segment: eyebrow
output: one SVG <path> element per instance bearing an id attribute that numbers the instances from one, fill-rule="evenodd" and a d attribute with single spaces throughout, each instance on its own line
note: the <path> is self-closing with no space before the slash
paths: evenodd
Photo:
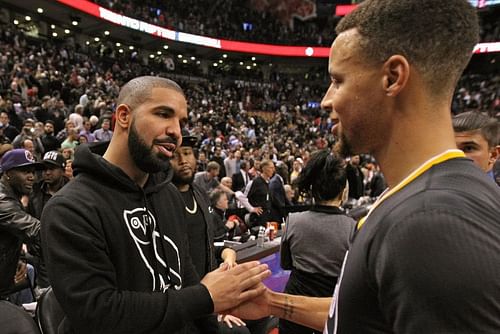
<path id="1" fill-rule="evenodd" d="M 172 108 L 168 106 L 163 105 L 161 106 L 156 107 L 152 110 L 155 112 L 166 112 L 173 115 L 176 112 L 175 109 Z"/>
<path id="2" fill-rule="evenodd" d="M 465 141 L 463 142 L 457 143 L 457 145 L 469 145 L 480 146 L 480 144 L 474 141 Z"/>

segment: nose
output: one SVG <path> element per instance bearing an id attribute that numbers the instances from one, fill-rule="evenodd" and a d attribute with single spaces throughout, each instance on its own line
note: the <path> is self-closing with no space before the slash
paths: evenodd
<path id="1" fill-rule="evenodd" d="M 330 112 L 330 118 L 332 118 L 332 120 L 337 120 L 337 114 L 333 106 L 333 100 L 336 88 L 331 83 L 323 98 L 321 102 L 321 107 L 322 109 Z"/>
<path id="2" fill-rule="evenodd" d="M 184 159 L 186 158 L 182 155 L 184 154 L 179 154 L 177 158 L 178 159 L 178 163 L 179 165 L 183 165 L 183 164 L 187 163 L 187 159 Z"/>
<path id="3" fill-rule="evenodd" d="M 178 148 L 181 144 L 181 138 L 182 140 L 181 131 L 181 125 L 179 120 L 177 121 L 172 122 L 172 124 L 168 126 L 166 131 L 167 135 L 171 137 L 176 139 L 177 143 L 176 143 Z"/>

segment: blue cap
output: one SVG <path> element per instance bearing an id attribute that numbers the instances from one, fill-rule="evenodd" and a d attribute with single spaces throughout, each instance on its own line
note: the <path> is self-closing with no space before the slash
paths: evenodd
<path id="1" fill-rule="evenodd" d="M 2 158 L 0 164 L 2 172 L 5 172 L 11 169 L 21 167 L 28 166 L 32 166 L 36 169 L 42 169 L 44 168 L 42 164 L 37 162 L 30 151 L 23 149 L 14 149 L 5 153 Z"/>

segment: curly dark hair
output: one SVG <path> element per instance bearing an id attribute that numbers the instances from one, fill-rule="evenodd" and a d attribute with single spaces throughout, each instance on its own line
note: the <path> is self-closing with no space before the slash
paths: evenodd
<path id="1" fill-rule="evenodd" d="M 301 194 L 312 195 L 316 202 L 335 199 L 341 194 L 345 187 L 347 178 L 343 159 L 333 154 L 327 149 L 314 152 L 294 183 Z"/>
<path id="2" fill-rule="evenodd" d="M 479 39 L 479 25 L 476 10 L 465 0 L 366 0 L 352 12 L 341 20 L 336 28 L 337 35 L 355 27 L 361 36 L 360 47 L 367 61 L 383 62 L 393 55 L 399 54 L 405 57 L 411 65 L 415 67 L 429 86 L 431 92 L 438 94 L 443 93 L 450 93 L 456 85 L 461 74 L 468 63 L 472 55 L 473 48 Z"/>

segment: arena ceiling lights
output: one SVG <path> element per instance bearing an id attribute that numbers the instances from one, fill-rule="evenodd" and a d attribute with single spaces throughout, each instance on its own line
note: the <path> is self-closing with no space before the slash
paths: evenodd
<path id="1" fill-rule="evenodd" d="M 103 20 L 132 29 L 165 39 L 228 51 L 255 54 L 261 54 L 273 56 L 298 57 L 305 57 L 328 58 L 329 54 L 329 47 L 295 46 L 287 46 L 246 42 L 232 41 L 185 33 L 172 30 L 161 27 L 116 13 L 86 0 L 57 0 L 58 2 Z M 473 53 L 481 53 L 500 52 L 500 41 L 493 43 L 479 43 L 474 49 Z"/>

